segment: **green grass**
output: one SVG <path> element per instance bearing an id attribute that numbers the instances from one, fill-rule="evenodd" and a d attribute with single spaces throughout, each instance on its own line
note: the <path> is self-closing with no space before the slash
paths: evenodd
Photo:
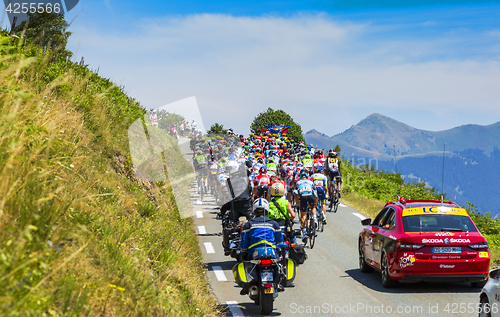
<path id="1" fill-rule="evenodd" d="M 144 109 L 109 80 L 100 77 L 86 67 L 58 60 L 54 65 L 51 50 L 43 59 L 41 49 L 35 46 L 22 47 L 11 42 L 7 34 L 3 32 L 0 37 L 0 181 L 0 316 L 207 316 L 220 314 L 205 278 L 205 270 L 191 219 L 180 217 L 168 182 L 144 182 L 135 178 L 128 148 L 127 128 L 146 113 Z"/>

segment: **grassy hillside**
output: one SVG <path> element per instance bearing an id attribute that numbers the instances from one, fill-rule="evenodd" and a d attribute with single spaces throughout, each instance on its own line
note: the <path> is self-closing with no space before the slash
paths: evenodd
<path id="1" fill-rule="evenodd" d="M 136 120 L 141 118 L 145 112 L 136 101 L 126 95 L 121 88 L 98 76 L 86 67 L 58 60 L 54 65 L 51 50 L 43 58 L 41 48 L 17 46 L 22 40 L 11 43 L 7 34 L 0 34 L 0 194 L 0 316 L 202 316 L 219 314 L 215 300 L 210 293 L 191 219 L 180 218 L 168 183 L 143 182 L 135 178 L 128 149 L 127 128 Z"/>
<path id="2" fill-rule="evenodd" d="M 375 169 L 374 167 L 367 164 L 359 164 L 356 162 L 352 162 L 341 161 L 341 167 L 344 181 L 342 189 L 343 193 L 342 197 L 344 202 L 361 211 L 373 219 L 382 209 L 385 203 L 389 201 L 396 200 L 400 195 L 406 198 L 423 199 L 441 199 L 441 197 L 434 188 L 426 188 L 424 182 L 412 183 L 407 183 L 402 180 L 401 175 Z M 490 246 L 492 260 L 491 266 L 500 266 L 500 219 L 492 219 L 490 213 L 481 214 L 473 204 L 467 203 L 466 209 L 480 231 L 487 239 Z"/>

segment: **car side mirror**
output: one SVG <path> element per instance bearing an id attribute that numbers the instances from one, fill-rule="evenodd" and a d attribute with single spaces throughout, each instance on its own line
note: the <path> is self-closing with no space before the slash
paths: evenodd
<path id="1" fill-rule="evenodd" d="M 361 219 L 361 223 L 363 226 L 367 226 L 371 224 L 371 218 L 367 218 L 362 220 Z"/>
<path id="2" fill-rule="evenodd" d="M 500 268 L 496 268 L 498 269 L 494 269 L 489 272 L 489 277 L 494 279 L 499 277 Z"/>

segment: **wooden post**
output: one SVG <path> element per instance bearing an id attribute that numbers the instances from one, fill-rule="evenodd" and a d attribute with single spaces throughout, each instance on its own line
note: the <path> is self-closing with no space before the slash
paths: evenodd
<path id="1" fill-rule="evenodd" d="M 17 16 L 15 16 L 14 15 L 12 24 L 11 26 L 10 35 L 14 35 L 15 32 L 14 31 L 16 24 L 17 20 Z"/>
<path id="2" fill-rule="evenodd" d="M 80 63 L 81 66 L 85 65 L 84 64 L 84 57 L 82 56 Z"/>
<path id="3" fill-rule="evenodd" d="M 46 48 L 48 47 L 44 46 L 43 57 L 45 57 L 46 53 Z"/>
<path id="4" fill-rule="evenodd" d="M 58 63 L 57 62 L 57 57 L 58 53 L 56 50 L 54 58 L 54 64 Z"/>
<path id="5" fill-rule="evenodd" d="M 26 47 L 27 39 L 25 35 L 24 40 L 24 47 Z"/>

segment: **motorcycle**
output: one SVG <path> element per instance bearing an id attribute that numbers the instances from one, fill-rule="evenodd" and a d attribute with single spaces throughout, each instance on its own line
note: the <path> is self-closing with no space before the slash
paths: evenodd
<path id="1" fill-rule="evenodd" d="M 233 275 L 238 286 L 242 287 L 241 295 L 249 295 L 250 299 L 260 306 L 260 310 L 263 315 L 268 315 L 272 313 L 274 300 L 278 295 L 278 291 L 284 291 L 281 281 L 285 280 L 287 284 L 291 284 L 295 278 L 296 272 L 296 267 L 293 260 L 287 259 L 287 265 L 284 266 L 280 263 L 283 259 L 278 255 L 279 250 L 269 247 L 259 247 L 254 250 L 250 261 L 244 261 L 237 264 L 232 268 Z M 287 245 L 283 243 L 277 247 L 282 248 Z"/>
<path id="2" fill-rule="evenodd" d="M 239 245 L 241 240 L 241 236 L 242 224 L 233 222 L 230 218 L 229 213 L 226 213 L 223 218 L 222 221 L 223 236 L 223 240 L 222 244 L 224 248 L 224 253 L 227 257 L 229 255 L 235 259 L 239 259 L 240 252 L 239 249 Z M 217 215 L 217 219 L 220 219 L 220 215 Z"/>

